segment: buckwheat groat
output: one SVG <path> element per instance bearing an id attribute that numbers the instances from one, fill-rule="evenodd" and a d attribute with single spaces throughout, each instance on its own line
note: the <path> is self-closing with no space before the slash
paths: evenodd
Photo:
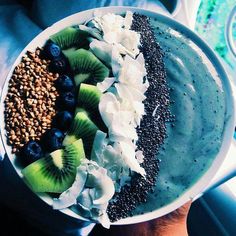
<path id="1" fill-rule="evenodd" d="M 12 145 L 13 149 L 12 148 L 13 153 L 18 152 L 20 148 L 30 140 L 39 140 L 44 132 L 51 127 L 52 118 L 56 113 L 55 104 L 58 93 L 54 85 L 54 81 L 58 78 L 58 74 L 49 72 L 48 69 L 49 61 L 44 60 L 39 57 L 41 49 L 37 49 L 35 53 L 29 52 L 23 57 L 21 62 L 15 69 L 9 83 L 9 89 L 5 101 L 5 112 L 6 128 L 8 136 L 8 142 Z"/>

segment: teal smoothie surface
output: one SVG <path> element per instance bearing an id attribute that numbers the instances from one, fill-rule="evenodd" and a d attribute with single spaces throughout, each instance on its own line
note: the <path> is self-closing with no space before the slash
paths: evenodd
<path id="1" fill-rule="evenodd" d="M 156 19 L 151 19 L 151 23 L 155 32 L 156 39 L 165 54 L 164 60 L 167 74 L 167 81 L 170 88 L 171 106 L 170 105 L 171 113 L 176 116 L 174 124 L 167 124 L 167 137 L 163 146 L 159 151 L 157 157 L 161 160 L 159 173 L 154 193 L 150 194 L 147 202 L 136 209 L 136 213 L 150 212 L 152 210 L 157 209 L 170 203 L 180 196 L 196 182 L 209 168 L 220 149 L 222 143 L 226 110 L 226 103 L 225 94 L 216 71 L 214 72 L 210 71 L 207 64 L 205 58 L 203 62 L 201 50 L 183 34 L 179 33 L 171 26 Z"/>

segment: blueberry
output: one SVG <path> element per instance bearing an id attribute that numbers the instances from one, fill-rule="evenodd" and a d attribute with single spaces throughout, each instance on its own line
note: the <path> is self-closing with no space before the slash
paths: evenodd
<path id="1" fill-rule="evenodd" d="M 53 128 L 47 131 L 46 131 L 42 139 L 45 148 L 48 152 L 52 152 L 56 150 L 61 148 L 62 147 L 62 143 L 64 138 L 64 134 L 58 129 L 57 128 Z"/>
<path id="2" fill-rule="evenodd" d="M 62 56 L 57 58 L 56 58 L 51 61 L 49 65 L 49 69 L 50 71 L 55 73 L 64 74 L 66 71 L 67 73 L 68 67 L 68 62 L 66 58 L 64 57 L 66 56 Z"/>
<path id="3" fill-rule="evenodd" d="M 56 84 L 56 85 L 58 89 L 59 90 L 63 92 L 73 91 L 72 90 L 74 89 L 74 85 L 73 81 L 69 76 L 65 75 L 62 75 L 57 79 Z"/>
<path id="4" fill-rule="evenodd" d="M 59 46 L 51 41 L 48 41 L 44 47 L 44 53 L 47 58 L 52 60 L 61 56 L 62 54 L 62 52 Z"/>
<path id="5" fill-rule="evenodd" d="M 73 116 L 71 112 L 67 111 L 62 111 L 58 112 L 54 118 L 53 122 L 55 126 L 59 128 L 63 131 L 67 131 L 69 128 L 72 122 L 73 118 Z"/>
<path id="6" fill-rule="evenodd" d="M 35 141 L 31 140 L 33 141 L 29 141 L 23 148 L 22 153 L 22 157 L 27 165 L 32 163 L 36 161 L 42 157 L 43 153 L 42 149 L 39 143 Z"/>
<path id="7" fill-rule="evenodd" d="M 62 93 L 59 97 L 58 102 L 58 106 L 63 110 L 73 111 L 76 105 L 76 101 L 75 96 L 73 92 L 65 92 L 67 93 Z"/>

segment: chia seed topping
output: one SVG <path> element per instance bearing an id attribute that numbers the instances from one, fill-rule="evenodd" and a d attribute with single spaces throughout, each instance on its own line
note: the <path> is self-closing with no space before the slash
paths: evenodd
<path id="1" fill-rule="evenodd" d="M 140 51 L 144 56 L 147 74 L 146 78 L 149 83 L 149 87 L 145 94 L 146 98 L 144 104 L 146 115 L 144 115 L 140 125 L 137 129 L 138 136 L 139 138 L 137 142 L 137 149 L 143 151 L 144 161 L 141 165 L 146 170 L 146 176 L 145 178 L 137 174 L 132 177 L 130 185 L 125 185 L 121 190 L 121 191 L 114 196 L 108 207 L 107 212 L 111 221 L 113 222 L 132 215 L 132 212 L 138 205 L 147 201 L 147 197 L 149 192 L 153 191 L 155 186 L 159 169 L 159 161 L 157 157 L 158 150 L 163 143 L 167 135 L 166 132 L 166 122 L 169 122 L 172 118 L 169 108 L 170 101 L 169 90 L 166 80 L 166 73 L 163 60 L 163 53 L 155 38 L 154 33 L 151 27 L 148 17 L 134 13 L 131 29 L 140 33 L 141 37 L 140 42 L 141 42 Z"/>

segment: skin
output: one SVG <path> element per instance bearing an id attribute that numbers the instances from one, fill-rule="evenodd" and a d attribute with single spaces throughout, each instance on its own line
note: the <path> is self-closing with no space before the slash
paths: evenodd
<path id="1" fill-rule="evenodd" d="M 93 232 L 97 235 L 122 236 L 188 236 L 187 227 L 187 219 L 188 213 L 192 202 L 189 202 L 184 205 L 171 213 L 160 218 L 149 221 L 142 223 L 130 225 L 120 226 L 113 226 L 108 230 L 106 230 L 99 228 L 99 233 L 97 226 Z"/>

